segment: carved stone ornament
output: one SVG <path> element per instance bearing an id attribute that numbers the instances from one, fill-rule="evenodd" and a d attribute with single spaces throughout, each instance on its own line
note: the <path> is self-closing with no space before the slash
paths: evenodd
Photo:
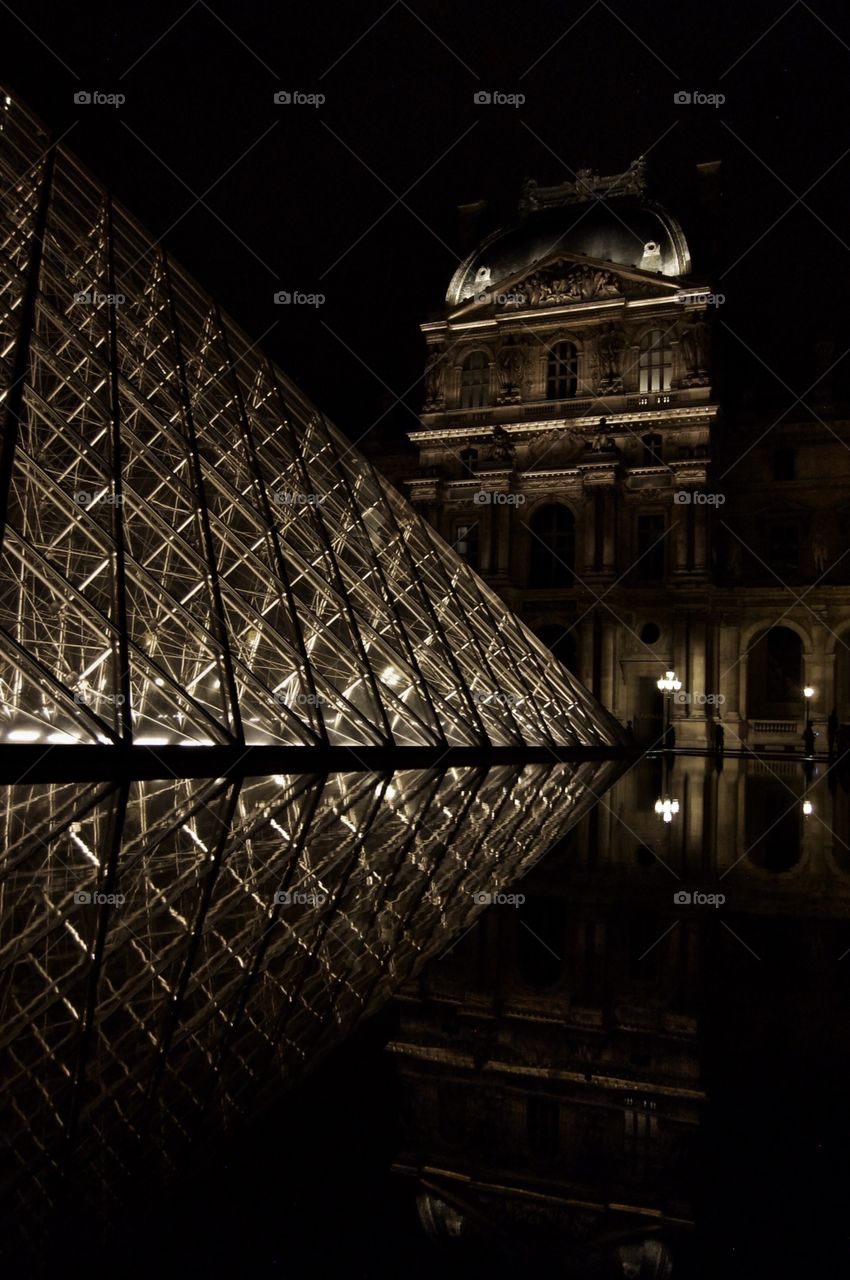
<path id="1" fill-rule="evenodd" d="M 642 196 L 646 193 L 647 185 L 646 160 L 640 156 L 621 174 L 601 176 L 588 169 L 579 169 L 574 176 L 574 181 L 551 187 L 540 187 L 534 179 L 526 179 L 523 185 L 519 208 L 521 214 L 526 215 L 541 209 L 586 202 L 593 199 L 617 197 L 629 195 Z"/>
<path id="2" fill-rule="evenodd" d="M 610 271 L 581 265 L 570 267 L 565 264 L 556 264 L 549 268 L 534 272 L 511 290 L 504 305 L 505 309 L 552 306 L 593 299 L 620 296 L 622 292 L 619 278 Z"/>
<path id="3" fill-rule="evenodd" d="M 445 351 L 441 349 L 433 349 L 429 354 L 429 360 L 425 376 L 425 398 L 423 406 L 423 412 L 437 412 L 443 410 L 445 406 Z"/>
<path id="4" fill-rule="evenodd" d="M 498 404 L 509 404 L 521 402 L 522 397 L 522 387 L 527 374 L 528 364 L 528 350 L 526 344 L 516 335 L 512 335 L 507 338 L 498 351 L 497 360 L 497 368 L 499 384 Z"/>
<path id="5" fill-rule="evenodd" d="M 602 393 L 616 393 L 623 391 L 622 370 L 622 361 L 625 348 L 625 336 L 621 327 L 613 322 L 603 326 L 598 335 L 596 344 L 598 377 L 597 390 Z"/>

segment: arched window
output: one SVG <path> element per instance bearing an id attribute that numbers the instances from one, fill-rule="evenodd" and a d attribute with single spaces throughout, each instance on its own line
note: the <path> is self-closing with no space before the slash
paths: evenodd
<path id="1" fill-rule="evenodd" d="M 575 345 L 568 341 L 560 341 L 553 346 L 548 353 L 547 370 L 547 399 L 556 400 L 571 398 L 576 395 L 577 387 L 578 356 Z"/>
<path id="2" fill-rule="evenodd" d="M 797 719 L 802 713 L 803 661 L 802 642 L 798 634 L 784 625 L 766 629 L 751 646 L 747 653 L 747 712 L 749 718 L 782 719 Z"/>
<path id="3" fill-rule="evenodd" d="M 462 367 L 461 376 L 461 408 L 480 408 L 487 404 L 489 397 L 489 364 L 483 351 L 477 351 L 468 356 Z"/>
<path id="4" fill-rule="evenodd" d="M 639 363 L 640 379 L 639 388 L 641 393 L 665 391 L 670 389 L 672 373 L 672 350 L 666 334 L 659 328 L 646 333 L 640 343 Z"/>
<path id="5" fill-rule="evenodd" d="M 559 504 L 552 504 L 538 509 L 531 519 L 531 550 L 530 585 L 538 587 L 560 587 L 573 585 L 575 549 L 575 522 L 571 509 Z"/>

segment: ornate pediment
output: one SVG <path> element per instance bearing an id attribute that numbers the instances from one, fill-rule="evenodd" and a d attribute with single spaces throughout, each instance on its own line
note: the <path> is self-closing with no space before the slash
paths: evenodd
<path id="1" fill-rule="evenodd" d="M 563 305 L 575 302 L 623 296 L 623 289 L 619 277 L 611 271 L 563 260 L 535 269 L 503 294 L 502 307 L 507 310 Z"/>

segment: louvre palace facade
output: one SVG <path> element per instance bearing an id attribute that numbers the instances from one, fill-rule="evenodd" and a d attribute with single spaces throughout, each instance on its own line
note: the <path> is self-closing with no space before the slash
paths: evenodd
<path id="1" fill-rule="evenodd" d="M 426 393 L 419 428 L 408 435 L 419 456 L 405 477 L 414 504 L 597 697 L 647 745 L 657 741 L 671 717 L 679 747 L 711 744 L 718 715 L 725 727 L 727 748 L 786 749 L 798 746 L 808 712 L 826 748 L 826 719 L 834 707 L 841 722 L 850 719 L 850 594 L 846 559 L 850 462 L 844 422 L 829 401 L 828 379 L 819 380 L 812 409 L 799 404 L 781 416 L 726 414 L 720 389 L 724 294 L 715 291 L 708 254 L 692 252 L 686 227 L 651 197 L 643 159 L 611 178 L 580 170 L 573 181 L 547 188 L 526 181 L 514 223 L 483 239 L 457 268 L 440 313 L 422 325 L 427 347 Z M 698 165 L 700 181 L 718 199 L 719 165 Z M 656 681 L 671 670 L 681 683 L 680 691 L 663 696 Z"/>

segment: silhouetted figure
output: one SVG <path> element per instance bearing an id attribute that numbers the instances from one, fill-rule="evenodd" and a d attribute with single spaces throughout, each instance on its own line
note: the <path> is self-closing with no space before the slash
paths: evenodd
<path id="1" fill-rule="evenodd" d="M 636 741 L 636 737 L 632 721 L 628 719 L 625 730 L 627 742 L 633 745 Z"/>
<path id="2" fill-rule="evenodd" d="M 672 724 L 670 724 L 665 731 L 664 740 L 664 748 L 669 751 L 675 750 L 675 743 L 676 739 L 675 730 Z"/>
<path id="3" fill-rule="evenodd" d="M 804 753 L 808 756 L 813 756 L 815 748 L 815 733 L 811 720 L 807 720 L 805 729 L 802 735 L 804 746 Z"/>
<path id="4" fill-rule="evenodd" d="M 719 719 L 715 722 L 714 729 L 714 746 L 716 754 L 722 755 L 724 751 L 725 741 L 725 731 L 723 726 Z"/>
<path id="5" fill-rule="evenodd" d="M 827 721 L 828 751 L 830 759 L 834 757 L 839 724 L 838 717 L 834 708 L 829 714 Z"/>

